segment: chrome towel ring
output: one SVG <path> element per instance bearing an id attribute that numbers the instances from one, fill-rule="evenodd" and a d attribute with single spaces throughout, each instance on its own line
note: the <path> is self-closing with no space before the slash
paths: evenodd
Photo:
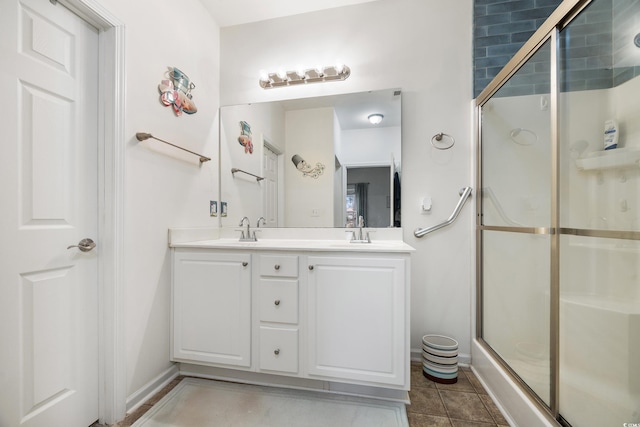
<path id="1" fill-rule="evenodd" d="M 448 134 L 442 132 L 435 135 L 431 138 L 431 143 L 433 147 L 439 150 L 445 150 L 449 149 L 454 146 L 455 142 L 455 141 L 454 137 Z M 444 146 L 440 146 L 436 144 L 441 142 L 444 138 L 449 140 L 449 144 Z"/>

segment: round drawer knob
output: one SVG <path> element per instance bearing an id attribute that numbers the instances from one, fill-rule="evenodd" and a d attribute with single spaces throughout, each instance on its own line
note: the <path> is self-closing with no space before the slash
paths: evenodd
<path id="1" fill-rule="evenodd" d="M 275 266 L 274 264 L 274 269 L 277 270 L 281 269 L 280 268 L 280 265 L 276 264 Z"/>
<path id="2" fill-rule="evenodd" d="M 281 301 L 279 300 L 275 300 L 274 303 L 276 306 L 279 306 Z"/>
<path id="3" fill-rule="evenodd" d="M 314 270 L 314 266 L 313 265 L 309 265 L 308 268 L 310 271 Z"/>
<path id="4" fill-rule="evenodd" d="M 244 267 L 248 266 L 248 262 L 244 261 L 246 262 L 242 262 L 242 266 Z"/>
<path id="5" fill-rule="evenodd" d="M 274 354 L 277 355 L 279 355 L 280 351 L 280 349 L 276 349 L 275 351 L 274 349 Z"/>

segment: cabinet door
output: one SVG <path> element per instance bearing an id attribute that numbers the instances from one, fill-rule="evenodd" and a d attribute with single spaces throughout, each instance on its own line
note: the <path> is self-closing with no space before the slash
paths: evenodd
<path id="1" fill-rule="evenodd" d="M 251 325 L 251 286 L 250 255 L 241 253 L 224 254 L 207 252 L 192 252 L 175 250 L 173 266 L 173 307 L 172 360 L 200 362 L 248 367 L 250 366 Z"/>
<path id="2" fill-rule="evenodd" d="M 308 284 L 308 351 L 310 376 L 318 376 L 336 379 L 353 380 L 383 385 L 396 385 L 406 387 L 409 358 L 407 331 L 405 288 L 405 263 L 403 259 L 382 258 L 330 257 L 309 257 Z"/>

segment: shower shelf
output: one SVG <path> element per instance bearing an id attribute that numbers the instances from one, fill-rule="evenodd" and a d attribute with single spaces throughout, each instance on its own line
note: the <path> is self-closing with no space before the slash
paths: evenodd
<path id="1" fill-rule="evenodd" d="M 589 153 L 584 157 L 576 160 L 577 167 L 581 170 L 596 170 L 631 167 L 636 167 L 640 166 L 640 148 L 630 148 L 620 148 L 604 151 L 598 151 Z"/>

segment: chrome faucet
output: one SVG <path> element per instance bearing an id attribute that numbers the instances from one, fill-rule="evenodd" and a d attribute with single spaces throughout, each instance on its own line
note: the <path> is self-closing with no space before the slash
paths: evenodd
<path id="1" fill-rule="evenodd" d="M 253 231 L 252 238 L 253 241 L 257 241 L 257 237 L 256 232 L 262 231 L 260 230 L 259 229 L 262 222 L 262 225 L 266 225 L 266 221 L 264 217 L 260 217 L 257 222 L 256 227 L 257 228 Z"/>
<path id="2" fill-rule="evenodd" d="M 358 226 L 358 231 L 356 236 L 356 230 L 348 230 L 346 231 L 352 233 L 350 241 L 352 243 L 371 243 L 370 234 L 369 236 L 370 231 L 366 231 L 366 237 L 363 233 L 364 224 L 364 220 L 363 216 L 359 216 L 357 224 Z"/>
<path id="3" fill-rule="evenodd" d="M 239 224 L 240 227 L 244 226 L 246 221 L 246 232 L 245 234 L 245 230 L 238 230 L 241 231 L 240 241 L 256 241 L 255 232 L 253 236 L 251 235 L 250 226 L 250 222 L 249 218 L 245 216 L 241 220 Z"/>
<path id="4" fill-rule="evenodd" d="M 358 218 L 358 227 L 359 231 L 358 232 L 358 236 L 357 240 L 361 240 L 360 241 L 364 240 L 363 237 L 364 218 L 361 214 Z"/>

